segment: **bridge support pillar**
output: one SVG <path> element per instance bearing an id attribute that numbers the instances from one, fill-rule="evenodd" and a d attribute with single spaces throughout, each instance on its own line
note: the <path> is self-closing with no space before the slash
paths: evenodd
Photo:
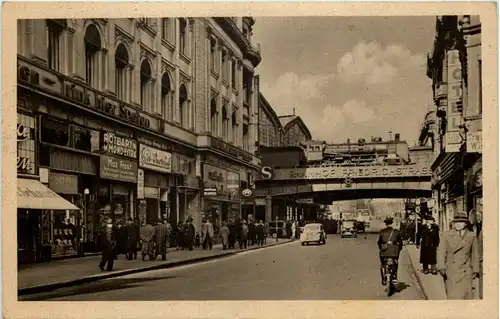
<path id="1" fill-rule="evenodd" d="M 270 196 L 266 196 L 265 201 L 265 221 L 268 222 L 272 221 L 272 197 Z"/>

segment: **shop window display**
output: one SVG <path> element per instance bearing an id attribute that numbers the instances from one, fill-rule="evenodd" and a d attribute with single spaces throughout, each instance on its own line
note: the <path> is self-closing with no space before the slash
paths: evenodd
<path id="1" fill-rule="evenodd" d="M 53 211 L 54 217 L 53 235 L 52 248 L 52 256 L 73 254 L 77 254 L 77 233 L 78 233 L 76 225 L 77 211 L 64 211 L 57 210 Z"/>

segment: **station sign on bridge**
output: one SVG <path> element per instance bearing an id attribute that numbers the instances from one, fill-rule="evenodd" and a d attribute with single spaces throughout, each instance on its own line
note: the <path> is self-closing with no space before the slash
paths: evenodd
<path id="1" fill-rule="evenodd" d="M 422 165 L 411 165 L 377 166 L 368 166 L 348 167 L 344 166 L 326 167 L 310 167 L 294 168 L 276 169 L 266 166 L 262 168 L 261 180 L 283 181 L 288 180 L 319 180 L 334 179 L 357 178 L 367 178 L 371 179 L 388 178 L 426 178 L 430 179 L 432 172 L 430 168 Z"/>

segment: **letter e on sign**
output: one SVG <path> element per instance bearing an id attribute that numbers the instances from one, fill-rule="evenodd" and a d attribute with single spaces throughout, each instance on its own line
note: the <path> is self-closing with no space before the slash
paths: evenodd
<path id="1" fill-rule="evenodd" d="M 263 168 L 262 166 L 261 173 L 262 179 L 268 180 L 273 178 L 273 169 L 269 166 L 264 166 Z"/>

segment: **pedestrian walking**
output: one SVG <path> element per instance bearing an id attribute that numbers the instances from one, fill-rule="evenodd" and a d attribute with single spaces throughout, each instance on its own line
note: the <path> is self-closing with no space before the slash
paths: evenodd
<path id="1" fill-rule="evenodd" d="M 176 250 L 179 250 L 179 248 L 184 249 L 185 245 L 184 240 L 184 223 L 181 221 L 179 221 L 177 226 L 176 233 L 176 240 L 177 246 Z"/>
<path id="2" fill-rule="evenodd" d="M 235 248 L 236 236 L 237 235 L 236 232 L 235 221 L 233 220 L 232 219 L 229 223 L 228 227 L 229 229 L 229 249 L 233 249 Z"/>
<path id="3" fill-rule="evenodd" d="M 155 227 L 155 242 L 156 246 L 154 258 L 155 260 L 159 254 L 160 255 L 162 256 L 162 260 L 166 260 L 167 247 L 166 245 L 167 243 L 168 229 L 165 223 L 161 221 L 158 221 L 156 226 Z"/>
<path id="4" fill-rule="evenodd" d="M 420 262 L 423 266 L 423 273 L 428 275 L 429 271 L 429 266 L 431 267 L 431 271 L 435 276 L 438 272 L 436 267 L 437 261 L 437 249 L 439 245 L 439 227 L 435 224 L 435 220 L 432 216 L 428 216 L 425 221 L 425 225 L 422 226 L 420 234 L 417 243 L 417 248 L 420 247 Z"/>
<path id="5" fill-rule="evenodd" d="M 268 222 L 266 221 L 264 224 L 264 244 L 268 243 L 267 242 L 267 237 L 269 236 L 270 232 L 270 226 Z"/>
<path id="6" fill-rule="evenodd" d="M 137 247 L 139 240 L 139 229 L 137 225 L 133 220 L 131 217 L 128 221 L 128 224 L 126 229 L 127 235 L 127 259 L 129 260 L 133 260 L 137 259 Z"/>
<path id="7" fill-rule="evenodd" d="M 229 244 L 229 236 L 230 232 L 229 227 L 228 227 L 226 222 L 223 222 L 219 232 L 219 236 L 220 236 L 223 247 L 223 250 L 225 250 L 228 248 Z"/>
<path id="8" fill-rule="evenodd" d="M 248 245 L 251 246 L 255 244 L 255 224 L 250 220 L 248 224 Z"/>
<path id="9" fill-rule="evenodd" d="M 214 228 L 212 223 L 208 219 L 203 223 L 202 228 L 202 242 L 203 248 L 205 251 L 208 247 L 211 251 L 213 243 L 212 242 L 214 234 Z"/>
<path id="10" fill-rule="evenodd" d="M 247 244 L 248 238 L 249 229 L 247 225 L 245 220 L 242 221 L 241 230 L 241 235 L 239 244 L 240 248 L 241 249 L 245 249 L 247 248 Z"/>
<path id="11" fill-rule="evenodd" d="M 121 220 L 116 223 L 115 234 L 116 243 L 115 254 L 115 258 L 116 260 L 118 256 L 122 254 L 126 255 L 127 251 L 127 232 Z"/>
<path id="12" fill-rule="evenodd" d="M 186 244 L 186 248 L 190 251 L 192 251 L 195 237 L 196 230 L 193 223 L 193 220 L 190 216 L 187 221 L 185 236 L 187 237 L 185 238 Z"/>
<path id="13" fill-rule="evenodd" d="M 108 218 L 105 225 L 101 231 L 101 243 L 103 243 L 103 248 L 102 252 L 101 261 L 98 267 L 104 272 L 104 266 L 108 265 L 105 270 L 112 271 L 114 263 L 115 256 L 114 251 L 116 244 L 113 228 L 112 218 Z"/>
<path id="14" fill-rule="evenodd" d="M 153 260 L 154 254 L 154 247 L 155 229 L 152 225 L 150 221 L 147 222 L 147 223 L 140 228 L 140 232 L 142 249 L 141 248 L 142 260 L 144 261 L 146 256 L 148 256 L 149 260 Z"/>
<path id="15" fill-rule="evenodd" d="M 473 298 L 472 290 L 473 280 L 479 277 L 479 249 L 477 239 L 473 232 L 469 231 L 466 227 L 468 220 L 466 212 L 458 212 L 452 221 L 453 225 L 453 229 L 445 232 L 442 236 L 438 250 L 438 267 L 441 274 L 445 279 L 445 283 L 447 299 L 452 300 L 467 300 Z"/>
<path id="16" fill-rule="evenodd" d="M 261 220 L 257 223 L 256 227 L 257 243 L 258 246 L 263 246 L 264 242 L 264 233 L 265 235 L 264 225 L 262 221 Z"/>
<path id="17" fill-rule="evenodd" d="M 291 226 L 291 237 L 294 241 L 296 237 L 296 223 L 294 220 Z"/>

